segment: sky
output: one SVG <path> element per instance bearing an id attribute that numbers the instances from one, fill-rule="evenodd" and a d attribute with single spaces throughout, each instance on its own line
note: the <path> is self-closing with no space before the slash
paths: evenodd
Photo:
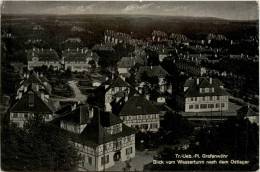
<path id="1" fill-rule="evenodd" d="M 258 4 L 254 1 L 188 1 L 145 1 L 125 1 L 121 2 L 117 1 L 43 1 L 10 1 L 6 0 L 2 2 L 2 14 L 56 14 L 60 15 L 69 14 L 124 14 L 147 15 L 183 16 L 204 17 L 213 17 L 234 20 L 254 20 L 259 18 L 259 13 Z"/>

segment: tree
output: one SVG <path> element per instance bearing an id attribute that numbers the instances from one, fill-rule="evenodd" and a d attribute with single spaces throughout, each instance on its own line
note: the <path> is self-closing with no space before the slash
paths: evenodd
<path id="1" fill-rule="evenodd" d="M 24 131 L 16 126 L 16 125 L 12 123 L 9 126 L 9 123 L 3 124 L 2 132 L 1 136 L 2 156 L 2 169 L 8 171 L 16 171 L 20 170 L 27 171 L 31 170 L 36 171 L 60 171 L 71 170 L 75 168 L 77 164 L 80 159 L 78 155 L 76 150 L 69 141 L 70 138 L 66 135 L 64 131 L 53 125 L 49 124 L 44 124 L 41 115 L 35 115 L 35 117 L 30 118 L 27 123 L 24 127 Z"/>
<path id="2" fill-rule="evenodd" d="M 126 165 L 126 166 L 122 168 L 122 171 L 127 172 L 131 170 L 131 164 L 130 166 L 131 159 L 127 161 L 125 161 Z"/>
<path id="3" fill-rule="evenodd" d="M 66 78 L 68 79 L 72 77 L 72 73 L 70 68 L 67 68 L 65 71 Z"/>

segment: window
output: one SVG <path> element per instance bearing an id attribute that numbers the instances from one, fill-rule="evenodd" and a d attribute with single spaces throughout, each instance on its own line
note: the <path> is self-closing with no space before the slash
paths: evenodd
<path id="1" fill-rule="evenodd" d="M 207 104 L 201 104 L 200 107 L 200 109 L 206 109 L 207 108 Z"/>
<path id="2" fill-rule="evenodd" d="M 214 104 L 208 104 L 208 108 L 214 108 Z"/>
<path id="3" fill-rule="evenodd" d="M 148 128 L 148 124 L 141 124 L 141 129 L 143 129 L 147 130 Z"/>
<path id="4" fill-rule="evenodd" d="M 189 109 L 193 109 L 193 105 L 189 105 Z"/>
<path id="5" fill-rule="evenodd" d="M 122 87 L 119 87 L 119 91 L 122 91 Z"/>
<path id="6" fill-rule="evenodd" d="M 212 101 L 213 99 L 212 95 L 211 97 L 210 95 L 209 100 Z"/>
<path id="7" fill-rule="evenodd" d="M 202 97 L 202 101 L 205 101 L 205 97 Z"/>
<path id="8" fill-rule="evenodd" d="M 150 128 L 153 129 L 157 129 L 158 127 L 157 123 L 152 123 L 154 124 L 150 124 Z"/>
<path id="9" fill-rule="evenodd" d="M 205 88 L 202 88 L 202 91 L 200 92 L 204 93 L 205 92 Z"/>
<path id="10" fill-rule="evenodd" d="M 216 106 L 216 108 L 219 108 L 220 106 L 221 105 L 217 103 Z"/>
<path id="11" fill-rule="evenodd" d="M 116 91 L 115 90 L 115 88 L 112 88 L 112 92 Z"/>
<path id="12" fill-rule="evenodd" d="M 127 139 L 128 142 L 132 141 L 131 140 L 131 136 L 128 136 Z"/>
<path id="13" fill-rule="evenodd" d="M 225 107 L 225 103 L 221 103 L 221 106 L 222 108 Z"/>
<path id="14" fill-rule="evenodd" d="M 219 98 L 221 97 L 217 96 L 217 100 L 221 99 Z"/>
<path id="15" fill-rule="evenodd" d="M 141 105 L 137 105 L 136 107 L 137 109 L 141 109 Z"/>
<path id="16" fill-rule="evenodd" d="M 126 150 L 126 155 L 129 155 L 133 153 L 132 148 L 132 147 L 128 148 Z"/>
<path id="17" fill-rule="evenodd" d="M 88 157 L 88 162 L 91 166 L 92 164 L 92 157 Z"/>
<path id="18" fill-rule="evenodd" d="M 109 155 L 106 155 L 104 159 L 104 157 L 101 157 L 101 165 L 103 165 L 109 163 Z"/>
<path id="19" fill-rule="evenodd" d="M 195 106 L 195 109 L 199 109 L 199 105 L 197 103 Z"/>
<path id="20" fill-rule="evenodd" d="M 24 113 L 24 117 L 27 118 L 28 118 L 28 114 L 26 113 Z"/>
<path id="21" fill-rule="evenodd" d="M 195 97 L 195 101 L 197 101 L 197 97 Z"/>
<path id="22" fill-rule="evenodd" d="M 191 101 L 193 101 L 193 97 L 191 97 Z"/>
<path id="23" fill-rule="evenodd" d="M 13 118 L 18 118 L 18 114 L 17 113 L 13 113 Z"/>

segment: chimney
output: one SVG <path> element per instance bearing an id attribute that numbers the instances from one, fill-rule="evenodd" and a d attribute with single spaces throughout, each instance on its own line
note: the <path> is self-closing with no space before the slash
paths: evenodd
<path id="1" fill-rule="evenodd" d="M 164 48 L 163 50 L 163 54 L 165 52 Z"/>
<path id="2" fill-rule="evenodd" d="M 200 56 L 201 58 L 201 54 L 200 52 Z"/>
<path id="3" fill-rule="evenodd" d="M 151 66 L 151 70 L 153 68 L 152 64 Z"/>
<path id="4" fill-rule="evenodd" d="M 77 52 L 79 50 L 78 46 L 77 48 Z"/>
<path id="5" fill-rule="evenodd" d="M 43 48 L 41 49 L 42 51 L 43 53 Z"/>
<path id="6" fill-rule="evenodd" d="M 210 79 L 210 84 L 212 84 L 212 77 L 208 78 Z"/>
<path id="7" fill-rule="evenodd" d="M 196 81 L 197 85 L 199 85 L 199 78 L 197 78 Z"/>
<path id="8" fill-rule="evenodd" d="M 93 52 L 91 52 L 91 56 L 93 56 Z"/>
<path id="9" fill-rule="evenodd" d="M 32 52 L 32 56 L 34 57 L 34 52 Z"/>
<path id="10" fill-rule="evenodd" d="M 70 51 L 70 48 L 68 48 L 68 51 Z"/>
<path id="11" fill-rule="evenodd" d="M 23 77 L 26 78 L 26 73 L 25 74 L 24 72 Z"/>
<path id="12" fill-rule="evenodd" d="M 83 49 L 82 47 L 81 52 L 83 55 Z"/>
<path id="13" fill-rule="evenodd" d="M 40 77 L 43 77 L 43 73 L 40 73 Z"/>
<path id="14" fill-rule="evenodd" d="M 145 98 L 149 101 L 150 96 L 148 94 L 144 96 L 146 97 Z"/>
<path id="15" fill-rule="evenodd" d="M 114 73 L 112 73 L 112 81 L 114 78 Z"/>
<path id="16" fill-rule="evenodd" d="M 36 84 L 36 91 L 39 91 L 39 86 L 40 85 Z"/>
<path id="17" fill-rule="evenodd" d="M 36 74 L 37 78 L 39 75 L 39 73 L 37 71 Z"/>
<path id="18" fill-rule="evenodd" d="M 27 73 L 26 76 L 26 78 L 29 78 L 29 73 Z"/>
<path id="19" fill-rule="evenodd" d="M 52 48 L 50 48 L 50 51 L 52 51 Z"/>
<path id="20" fill-rule="evenodd" d="M 93 115 L 94 111 L 92 107 L 90 108 L 89 109 L 89 118 L 93 118 Z"/>
<path id="21" fill-rule="evenodd" d="M 44 93 L 41 92 L 41 99 L 44 100 L 45 98 L 44 97 Z"/>
<path id="22" fill-rule="evenodd" d="M 35 47 L 33 47 L 33 51 L 35 51 Z"/>

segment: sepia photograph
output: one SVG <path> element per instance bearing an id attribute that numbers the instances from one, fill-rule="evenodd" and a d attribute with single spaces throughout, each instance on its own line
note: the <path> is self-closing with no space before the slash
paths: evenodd
<path id="1" fill-rule="evenodd" d="M 259 171 L 259 161 L 259 1 L 149 1 L 145 0 L 135 1 L 94 1 L 90 0 L 76 1 L 68 0 L 60 1 L 2 0 L 1 5 L 1 55 L 0 76 L 1 142 L 1 171 L 187 171 Z"/>

